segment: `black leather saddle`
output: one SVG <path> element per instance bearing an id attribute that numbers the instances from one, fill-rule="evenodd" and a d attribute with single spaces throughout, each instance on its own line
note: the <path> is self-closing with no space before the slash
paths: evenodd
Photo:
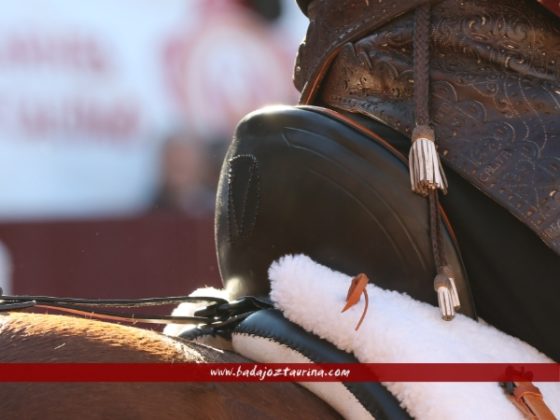
<path id="1" fill-rule="evenodd" d="M 216 210 L 216 241 L 220 272 L 226 288 L 237 297 L 249 295 L 265 296 L 269 293 L 268 269 L 271 263 L 284 255 L 302 253 L 333 269 L 351 275 L 363 272 L 378 286 L 407 293 L 416 299 L 437 305 L 433 284 L 435 270 L 430 242 L 428 207 L 427 201 L 411 192 L 406 161 L 383 137 L 394 132 L 380 123 L 370 123 L 367 129 L 333 111 L 318 107 L 272 107 L 251 113 L 239 124 L 223 165 L 219 183 Z M 475 311 L 466 274 L 451 228 L 444 222 L 443 241 L 448 261 L 454 272 L 463 314 L 474 317 Z"/>

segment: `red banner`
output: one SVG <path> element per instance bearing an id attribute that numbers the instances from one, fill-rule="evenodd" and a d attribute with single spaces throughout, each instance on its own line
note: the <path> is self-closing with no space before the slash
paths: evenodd
<path id="1" fill-rule="evenodd" d="M 327 364 L 267 363 L 213 363 L 137 364 L 61 363 L 0 363 L 0 382 L 506 382 L 511 381 L 560 382 L 560 363 L 539 364 L 417 364 L 413 363 L 391 364 Z"/>

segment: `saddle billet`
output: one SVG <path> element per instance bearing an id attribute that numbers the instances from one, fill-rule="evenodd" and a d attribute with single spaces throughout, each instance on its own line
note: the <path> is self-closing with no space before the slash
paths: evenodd
<path id="1" fill-rule="evenodd" d="M 240 123 L 223 165 L 218 190 L 216 210 L 216 241 L 220 272 L 228 292 L 235 297 L 247 295 L 264 296 L 269 292 L 267 271 L 271 263 L 286 254 L 302 253 L 325 265 L 346 273 L 365 273 L 374 282 L 382 287 L 408 293 L 416 299 L 438 306 L 433 291 L 433 274 L 435 270 L 429 237 L 428 206 L 425 200 L 410 191 L 408 170 L 404 158 L 383 139 L 383 135 L 400 135 L 380 125 L 375 133 L 335 112 L 315 107 L 276 107 L 252 113 Z M 443 235 L 449 262 L 456 274 L 455 280 L 462 304 L 461 312 L 474 318 L 475 312 L 466 274 L 450 227 L 446 224 Z"/>

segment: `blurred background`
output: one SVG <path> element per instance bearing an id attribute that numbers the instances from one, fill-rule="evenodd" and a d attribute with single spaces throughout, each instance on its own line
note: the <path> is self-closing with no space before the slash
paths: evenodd
<path id="1" fill-rule="evenodd" d="M 6 293 L 94 297 L 132 297 L 185 294 L 202 285 L 220 285 L 213 240 L 214 197 L 221 163 L 237 122 L 250 111 L 269 104 L 298 102 L 291 80 L 293 61 L 308 22 L 292 0 L 61 0 L 0 0 L 2 11 L 0 15 L 0 285 Z"/>

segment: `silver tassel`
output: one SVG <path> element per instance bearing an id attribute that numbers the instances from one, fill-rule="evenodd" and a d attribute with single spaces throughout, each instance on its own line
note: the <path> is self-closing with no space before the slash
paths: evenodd
<path id="1" fill-rule="evenodd" d="M 437 151 L 435 145 L 435 137 L 434 132 L 428 125 L 421 125 L 415 127 L 412 134 L 412 145 L 409 154 L 409 163 L 411 186 L 413 191 L 423 196 L 427 196 L 432 191 L 439 188 L 443 193 L 447 193 L 447 180 Z"/>
<path id="2" fill-rule="evenodd" d="M 450 274 L 450 271 L 448 267 L 442 267 L 441 269 L 434 279 L 434 288 L 437 293 L 438 299 L 438 304 L 443 319 L 448 321 L 454 318 L 456 310 L 460 309 L 460 303 L 458 293 L 454 279 Z"/>

